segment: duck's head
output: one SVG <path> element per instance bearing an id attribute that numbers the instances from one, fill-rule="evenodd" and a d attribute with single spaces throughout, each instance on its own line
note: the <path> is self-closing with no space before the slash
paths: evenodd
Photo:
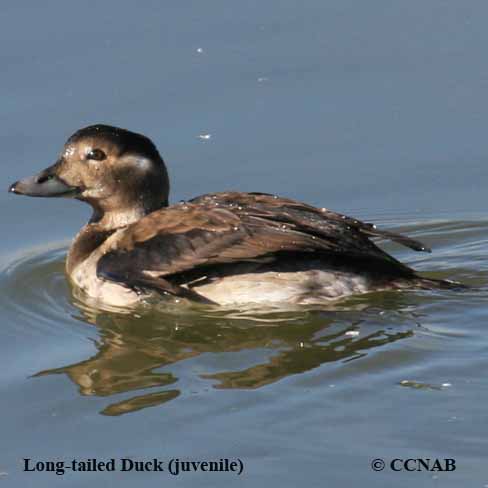
<path id="1" fill-rule="evenodd" d="M 79 130 L 68 139 L 57 161 L 51 166 L 34 176 L 25 178 L 11 185 L 9 191 L 17 194 L 42 197 L 70 197 L 85 201 L 93 207 L 94 211 L 92 222 L 101 222 L 110 227 L 124 225 L 168 204 L 169 182 L 166 167 L 154 144 L 147 137 L 127 130 L 105 125 L 93 125 Z"/>

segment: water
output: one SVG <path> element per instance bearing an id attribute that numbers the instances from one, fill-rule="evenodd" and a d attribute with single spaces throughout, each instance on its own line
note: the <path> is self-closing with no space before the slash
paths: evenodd
<path id="1" fill-rule="evenodd" d="M 173 183 L 172 202 L 223 189 L 273 192 L 337 210 L 420 239 L 433 248 L 433 254 L 418 254 L 386 242 L 384 248 L 420 271 L 470 284 L 471 290 L 382 293 L 348 299 L 325 309 L 271 310 L 218 310 L 201 307 L 155 307 L 129 313 L 93 309 L 71 292 L 62 271 L 68 242 L 90 215 L 79 202 L 22 198 L 0 193 L 2 232 L 0 267 L 1 312 L 0 349 L 4 366 L 0 373 L 0 483 L 10 487 L 79 486 L 294 486 L 486 486 L 487 365 L 488 223 L 486 216 L 486 130 L 488 124 L 485 3 L 445 1 L 372 4 L 340 1 L 299 3 L 287 0 L 238 4 L 221 1 L 135 4 L 109 1 L 94 9 L 82 3 L 43 2 L 42 6 L 5 1 L 0 9 L 2 52 L 2 161 L 1 187 L 52 164 L 66 137 L 83 125 L 104 121 L 151 135 L 167 162 Z M 184 473 L 176 477 L 166 473 L 23 473 L 22 458 L 44 461 L 99 458 L 216 460 L 225 457 L 244 461 L 244 474 Z M 455 458 L 456 472 L 373 472 L 373 458 Z"/>

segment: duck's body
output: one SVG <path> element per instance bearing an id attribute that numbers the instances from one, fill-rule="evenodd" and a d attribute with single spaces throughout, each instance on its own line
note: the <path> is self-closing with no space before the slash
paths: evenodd
<path id="1" fill-rule="evenodd" d="M 406 237 L 379 230 L 374 226 L 324 209 L 319 209 L 296 201 L 262 193 L 227 192 L 206 195 L 168 207 L 169 182 L 165 166 L 153 143 L 143 136 L 109 126 L 97 125 L 80 130 L 69 139 L 59 160 L 52 166 L 35 177 L 19 181 L 10 188 L 12 192 L 36 196 L 70 196 L 90 203 L 94 210 L 92 220 L 76 235 L 68 255 L 66 270 L 71 281 L 93 299 L 113 305 L 132 305 L 147 297 L 170 295 L 202 302 L 224 304 L 263 303 L 307 304 L 328 301 L 353 294 L 400 288 L 450 286 L 448 282 L 425 279 L 377 247 L 369 237 L 389 238 L 418 251 L 429 250 L 421 244 Z"/>

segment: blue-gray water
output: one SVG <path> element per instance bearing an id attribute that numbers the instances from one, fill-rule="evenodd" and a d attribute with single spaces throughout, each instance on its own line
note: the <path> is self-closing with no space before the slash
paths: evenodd
<path id="1" fill-rule="evenodd" d="M 0 15 L 2 117 L 0 123 L 2 163 L 1 188 L 0 353 L 4 362 L 0 374 L 0 484 L 10 487 L 97 486 L 363 486 L 367 487 L 414 486 L 487 486 L 488 335 L 486 328 L 488 288 L 488 222 L 486 215 L 488 101 L 487 2 L 429 1 L 252 1 L 110 2 L 2 2 Z M 334 309 L 260 313 L 151 310 L 137 316 L 91 310 L 71 295 L 62 271 L 68 242 L 90 215 L 80 202 L 21 198 L 6 194 L 8 183 L 52 164 L 66 137 L 81 126 L 103 121 L 147 134 L 156 142 L 170 169 L 173 202 L 210 191 L 234 189 L 278 193 L 363 218 L 419 238 L 433 247 L 433 255 L 415 254 L 386 242 L 385 248 L 419 270 L 473 284 L 471 291 L 386 293 L 349 300 Z M 96 473 L 23 473 L 22 459 L 61 460 L 120 457 L 204 460 L 239 457 L 245 465 L 243 474 Z M 456 472 L 373 472 L 370 465 L 372 458 L 456 458 Z"/>

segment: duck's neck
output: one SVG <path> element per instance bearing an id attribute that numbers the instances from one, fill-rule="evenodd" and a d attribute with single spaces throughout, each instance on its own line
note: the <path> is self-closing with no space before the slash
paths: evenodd
<path id="1" fill-rule="evenodd" d="M 111 230 L 115 230 L 126 226 L 139 220 L 153 210 L 149 211 L 143 207 L 139 207 L 132 207 L 128 209 L 101 213 L 95 210 L 90 220 L 89 224 L 97 224 L 100 229 Z"/>

